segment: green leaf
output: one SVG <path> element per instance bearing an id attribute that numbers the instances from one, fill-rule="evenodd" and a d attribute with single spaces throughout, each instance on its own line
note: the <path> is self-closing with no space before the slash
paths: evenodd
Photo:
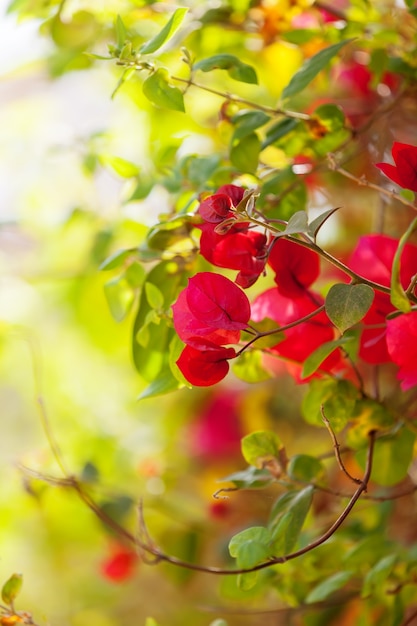
<path id="1" fill-rule="evenodd" d="M 168 71 L 160 67 L 143 82 L 143 93 L 152 103 L 159 107 L 185 112 L 183 93 L 177 88 L 173 86 L 169 83 L 169 76 Z"/>
<path id="2" fill-rule="evenodd" d="M 340 589 L 352 578 L 354 572 L 348 571 L 339 572 L 322 581 L 310 592 L 305 600 L 306 603 L 309 604 L 322 601 L 329 597 L 331 594 Z"/>
<path id="3" fill-rule="evenodd" d="M 121 276 L 113 278 L 104 285 L 104 294 L 112 316 L 117 322 L 123 321 L 129 312 L 134 300 L 134 291 L 123 273 Z"/>
<path id="4" fill-rule="evenodd" d="M 266 136 L 261 146 L 262 150 L 274 143 L 289 133 L 294 130 L 300 125 L 300 121 L 291 118 L 287 118 L 270 127 L 266 133 Z"/>
<path id="5" fill-rule="evenodd" d="M 261 143 L 259 138 L 256 133 L 252 133 L 247 135 L 235 145 L 231 148 L 230 157 L 232 163 L 241 173 L 256 173 L 258 167 L 260 148 L 261 150 Z"/>
<path id="6" fill-rule="evenodd" d="M 290 218 L 285 228 L 281 233 L 277 235 L 279 237 L 288 235 L 304 233 L 308 232 L 308 220 L 306 211 L 296 211 Z"/>
<path id="7" fill-rule="evenodd" d="M 85 10 L 81 10 L 74 13 L 69 21 L 61 19 L 59 12 L 51 21 L 51 36 L 55 44 L 60 47 L 75 50 L 83 49 L 92 44 L 100 31 L 100 26 L 94 14 Z"/>
<path id="8" fill-rule="evenodd" d="M 353 40 L 352 38 L 340 42 L 322 50 L 305 62 L 300 69 L 294 74 L 289 83 L 284 89 L 282 93 L 282 98 L 285 99 L 295 95 L 304 89 L 329 63 L 332 59 L 342 48 Z"/>
<path id="9" fill-rule="evenodd" d="M 269 485 L 274 480 L 269 471 L 264 469 L 258 469 L 253 466 L 249 466 L 247 469 L 233 473 L 219 480 L 222 482 L 233 482 L 238 489 L 257 488 L 263 488 Z"/>
<path id="10" fill-rule="evenodd" d="M 307 515 L 312 503 L 314 488 L 309 486 L 300 491 L 290 492 L 286 494 L 285 505 L 285 513 L 276 506 L 271 514 L 271 520 L 268 526 L 272 535 L 273 544 L 271 549 L 273 554 L 278 555 L 284 555 L 290 553 L 296 545 Z"/>
<path id="11" fill-rule="evenodd" d="M 233 536 L 230 541 L 228 547 L 230 555 L 234 558 L 237 558 L 242 547 L 249 542 L 253 542 L 259 545 L 262 545 L 267 547 L 271 539 L 270 533 L 268 529 L 262 526 L 255 526 L 246 529 Z M 252 567 L 250 565 L 242 567 Z"/>
<path id="12" fill-rule="evenodd" d="M 333 429 L 337 432 L 343 429 L 347 422 L 353 415 L 355 410 L 355 406 L 359 395 L 357 388 L 350 382 L 345 380 L 320 380 L 316 379 L 311 381 L 309 388 L 302 402 L 302 413 L 306 422 L 319 427 L 324 427 L 321 411 L 322 406 L 327 417 Z"/>
<path id="13" fill-rule="evenodd" d="M 272 117 L 261 111 L 245 111 L 239 113 L 232 118 L 231 121 L 235 126 L 235 128 L 232 139 L 232 142 L 236 140 L 241 139 L 251 133 L 258 128 L 266 124 Z"/>
<path id="14" fill-rule="evenodd" d="M 386 435 L 378 438 L 375 444 L 371 477 L 371 480 L 382 486 L 394 486 L 406 477 L 411 462 L 413 458 L 413 451 L 415 438 L 415 434 L 408 429 L 404 427 L 398 432 L 391 435 Z M 356 452 L 356 459 L 363 469 L 366 465 L 367 449 Z"/>
<path id="15" fill-rule="evenodd" d="M 124 265 L 125 260 L 132 256 L 136 252 L 136 248 L 131 248 L 129 249 L 119 250 L 115 252 L 101 263 L 98 270 L 105 271 L 112 270 Z"/>
<path id="16" fill-rule="evenodd" d="M 200 70 L 204 72 L 209 72 L 216 69 L 220 69 L 227 70 L 229 75 L 234 79 L 238 81 L 257 85 L 258 81 L 255 69 L 254 68 L 244 63 L 236 56 L 229 54 L 218 54 L 202 60 L 193 65 L 195 70 Z"/>
<path id="17" fill-rule="evenodd" d="M 396 562 L 397 558 L 397 554 L 390 554 L 379 560 L 368 572 L 365 577 L 360 597 L 365 598 L 371 595 L 375 589 L 380 590 L 391 572 Z"/>
<path id="18" fill-rule="evenodd" d="M 406 231 L 400 240 L 394 257 L 391 274 L 391 302 L 397 309 L 405 313 L 411 312 L 411 304 L 401 283 L 400 271 L 401 269 L 401 255 L 408 240 L 417 228 L 417 217 L 411 223 Z"/>
<path id="19" fill-rule="evenodd" d="M 242 439 L 241 444 L 242 452 L 243 456 L 248 463 L 258 468 L 262 468 L 265 463 L 266 462 L 273 459 L 279 459 L 280 451 L 283 450 L 283 445 L 277 435 L 271 431 L 256 431 L 247 435 Z"/>
<path id="20" fill-rule="evenodd" d="M 293 480 L 305 482 L 320 480 L 325 477 L 325 469 L 323 463 L 317 458 L 304 454 L 299 454 L 292 457 L 289 462 L 287 469 L 288 476 Z"/>
<path id="21" fill-rule="evenodd" d="M 263 354 L 261 350 L 251 350 L 245 352 L 236 360 L 232 363 L 232 369 L 235 375 L 242 380 L 249 383 L 254 383 L 270 379 L 271 375 L 265 370 L 262 364 L 262 360 Z"/>
<path id="22" fill-rule="evenodd" d="M 21 590 L 23 582 L 23 578 L 22 574 L 14 573 L 3 585 L 1 594 L 3 602 L 9 606 L 13 606 L 14 601 L 19 594 Z"/>
<path id="23" fill-rule="evenodd" d="M 118 156 L 108 155 L 100 155 L 99 159 L 102 164 L 109 167 L 118 175 L 123 178 L 130 178 L 134 177 L 138 175 L 139 171 L 138 167 L 133 163 L 123 158 Z"/>
<path id="24" fill-rule="evenodd" d="M 150 54 L 155 52 L 171 39 L 182 23 L 189 8 L 177 8 L 169 20 L 159 33 L 149 41 L 142 45 L 139 50 L 140 54 Z"/>
<path id="25" fill-rule="evenodd" d="M 149 304 L 145 286 L 142 291 L 140 299 L 138 312 L 134 323 L 132 335 L 132 348 L 134 363 L 137 370 L 144 379 L 150 383 L 154 381 L 158 375 L 169 362 L 169 346 L 172 339 L 176 334 L 168 319 L 162 318 L 159 324 L 149 323 L 150 312 L 154 310 Z M 187 273 L 175 260 L 170 261 L 163 261 L 154 267 L 148 275 L 145 282 L 151 283 L 162 293 L 164 300 L 162 309 L 167 310 L 176 298 L 180 289 L 186 285 Z M 148 325 L 149 334 L 147 343 L 144 347 L 137 341 L 137 334 L 142 327 Z"/>
<path id="26" fill-rule="evenodd" d="M 312 375 L 322 364 L 325 360 L 333 351 L 349 342 L 355 341 L 353 336 L 348 337 L 342 337 L 336 340 L 324 343 L 311 353 L 304 362 L 301 375 L 301 378 L 306 378 Z"/>
<path id="27" fill-rule="evenodd" d="M 140 400 L 151 398 L 166 394 L 181 388 L 182 384 L 173 373 L 169 366 L 163 369 L 163 371 L 159 372 L 157 378 L 150 383 L 139 395 L 137 399 Z"/>
<path id="28" fill-rule="evenodd" d="M 243 591 L 248 591 L 252 589 L 256 584 L 258 580 L 258 576 L 259 572 L 257 570 L 252 572 L 248 572 L 243 574 L 239 574 L 237 578 L 237 584 L 239 588 Z"/>
<path id="29" fill-rule="evenodd" d="M 164 298 L 162 293 L 158 287 L 149 281 L 144 284 L 146 296 L 149 304 L 151 308 L 158 310 L 162 309 L 164 302 Z"/>
<path id="30" fill-rule="evenodd" d="M 127 37 L 127 31 L 122 19 L 120 15 L 117 15 L 114 26 L 115 30 L 116 38 L 116 45 L 118 50 L 122 50 L 125 44 Z"/>
<path id="31" fill-rule="evenodd" d="M 377 401 L 368 398 L 366 399 L 358 399 L 355 405 L 353 416 L 354 420 L 347 433 L 346 442 L 348 446 L 356 450 L 367 446 L 369 442 L 369 437 L 368 435 L 371 430 L 376 430 L 380 432 L 391 430 L 395 425 L 395 419 L 389 410 Z"/>
<path id="32" fill-rule="evenodd" d="M 348 285 L 342 284 L 338 284 L 331 287 L 327 296 L 325 305 L 327 315 L 339 330 L 343 333 L 349 328 L 359 322 L 365 316 L 373 302 L 374 296 L 374 291 L 370 286 L 362 284 L 356 285 L 352 284 Z"/>
<path id="33" fill-rule="evenodd" d="M 337 207 L 328 210 L 324 212 L 316 218 L 309 223 L 308 232 L 315 240 L 318 233 L 321 228 L 328 218 L 342 207 Z"/>

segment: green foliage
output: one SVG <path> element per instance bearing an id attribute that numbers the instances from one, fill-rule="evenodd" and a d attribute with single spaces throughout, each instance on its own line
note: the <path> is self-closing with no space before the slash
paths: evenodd
<path id="1" fill-rule="evenodd" d="M 293 96 L 306 88 L 309 84 L 330 62 L 339 52 L 343 47 L 352 41 L 352 38 L 332 45 L 322 50 L 306 61 L 299 71 L 295 73 L 288 84 L 283 91 L 282 98 L 285 99 Z"/>
<path id="2" fill-rule="evenodd" d="M 343 285 L 334 285 L 330 290 L 326 298 L 326 313 L 342 334 L 361 320 L 365 316 L 369 309 L 374 298 L 374 292 L 372 288 L 367 285 Z"/>
<path id="3" fill-rule="evenodd" d="M 2 562 L 7 571 L 25 572 L 25 602 L 48 622 L 124 626 L 127 619 L 146 626 L 205 626 L 211 620 L 198 606 L 219 606 L 237 624 L 233 611 L 257 624 L 256 606 L 268 613 L 281 604 L 285 621 L 305 620 L 305 624 L 346 623 L 402 625 L 414 612 L 417 557 L 414 534 L 415 390 L 413 342 L 403 347 L 406 360 L 396 364 L 385 342 L 387 320 L 414 319 L 417 299 L 413 254 L 416 225 L 414 192 L 383 179 L 375 164 L 391 153 L 394 140 L 415 143 L 416 3 L 348 1 L 343 7 L 311 2 L 274 3 L 227 0 L 216 6 L 196 0 L 183 7 L 147 2 L 97 4 L 88 0 L 80 7 L 56 0 L 12 0 L 6 15 L 19 23 L 6 44 L 4 81 L 9 88 L 2 125 L 4 210 L 1 217 L 0 392 L 3 414 Z M 253 320 L 239 330 L 226 292 L 216 293 L 226 328 L 221 328 L 191 298 L 180 301 L 184 337 L 206 323 L 187 348 L 209 354 L 198 365 L 202 378 L 227 360 L 212 354 L 213 343 L 232 348 L 228 376 L 212 388 L 194 389 L 177 365 L 185 347 L 174 325 L 173 306 L 190 277 L 199 272 L 218 273 L 237 283 L 250 302 Z M 246 191 L 224 220 L 219 214 L 206 221 L 197 209 L 204 199 L 231 183 Z M 0 623 L 34 623 L 29 612 L 16 610 L 23 575 L 14 574 L 3 584 Z M 382 245 L 358 271 L 350 269 L 352 251 L 373 229 L 398 241 L 393 259 Z M 275 237 L 321 259 L 320 272 L 296 255 L 283 258 L 279 272 L 268 261 Z M 47 45 L 30 53 L 25 68 L 17 65 L 28 44 L 20 23 L 33 24 Z M 228 262 L 216 248 L 212 264 L 201 254 L 204 229 L 212 231 L 211 249 L 230 241 Z M 265 291 L 276 295 L 280 308 L 262 315 Z M 325 312 L 301 323 L 297 320 L 325 302 Z M 237 271 L 256 268 L 247 285 Z M 413 180 L 415 162 L 400 167 Z M 220 616 L 210 626 L 227 626 Z M 250 247 L 263 234 L 267 243 Z"/>
<path id="4" fill-rule="evenodd" d="M 262 468 L 268 461 L 279 459 L 280 453 L 283 449 L 283 445 L 277 435 L 271 431 L 257 431 L 245 436 L 242 440 L 242 453 L 246 461 L 250 464 L 258 468 Z"/>
<path id="5" fill-rule="evenodd" d="M 220 54 L 204 59 L 194 64 L 194 69 L 203 71 L 204 72 L 209 72 L 215 69 L 225 69 L 232 79 L 239 81 L 252 84 L 257 84 L 258 80 L 255 70 L 235 56 L 230 54 Z"/>

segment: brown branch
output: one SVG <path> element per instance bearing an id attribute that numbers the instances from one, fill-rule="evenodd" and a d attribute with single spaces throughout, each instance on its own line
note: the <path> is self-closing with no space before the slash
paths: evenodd
<path id="1" fill-rule="evenodd" d="M 345 520 L 362 494 L 367 488 L 372 468 L 374 446 L 376 433 L 372 430 L 369 434 L 370 441 L 368 451 L 366 467 L 363 478 L 347 505 L 334 523 L 326 532 L 313 542 L 297 551 L 278 557 L 274 557 L 251 568 L 232 569 L 200 565 L 184 561 L 174 556 L 165 554 L 152 543 L 149 543 L 150 539 L 148 532 L 144 531 L 145 540 L 135 536 L 106 514 L 85 491 L 76 479 L 68 479 L 64 486 L 73 488 L 81 499 L 97 518 L 126 540 L 147 554 L 156 557 L 154 563 L 163 561 L 179 567 L 208 574 L 225 575 L 237 575 L 257 571 L 295 559 L 311 551 L 325 542 L 335 533 Z M 145 527 L 142 513 L 141 530 Z"/>
<path id="2" fill-rule="evenodd" d="M 379 192 L 389 198 L 395 200 L 412 209 L 417 212 L 417 207 L 412 203 L 408 201 L 399 194 L 367 180 L 364 176 L 358 177 L 341 167 L 337 164 L 333 154 L 329 154 L 328 157 L 330 169 L 340 174 L 346 178 L 357 183 L 360 186 L 364 186 Z"/>
<path id="3" fill-rule="evenodd" d="M 260 332 L 255 329 L 256 328 L 248 327 L 252 330 L 256 330 L 254 331 L 258 334 L 250 340 L 236 353 L 236 357 L 240 356 L 248 347 L 256 341 L 261 338 L 269 336 L 280 332 L 284 332 L 314 317 L 325 310 L 325 305 L 321 305 L 320 307 L 308 314 L 284 326 L 273 329 L 266 331 Z"/>
<path id="4" fill-rule="evenodd" d="M 333 430 L 329 421 L 324 412 L 324 406 L 321 404 L 320 409 L 323 421 L 324 422 L 333 442 L 334 451 L 335 453 L 336 459 L 341 470 L 349 479 L 356 484 L 361 484 L 361 480 L 354 477 L 349 473 L 344 464 L 341 457 L 340 452 L 340 445 Z"/>

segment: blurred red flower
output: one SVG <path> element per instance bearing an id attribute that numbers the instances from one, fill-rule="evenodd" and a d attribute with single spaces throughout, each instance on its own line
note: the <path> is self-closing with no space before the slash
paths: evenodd
<path id="1" fill-rule="evenodd" d="M 408 189 L 413 191 L 417 191 L 417 147 L 415 146 L 398 142 L 393 142 L 392 153 L 395 164 L 379 163 L 375 165 L 389 178 L 403 188 Z"/>
<path id="2" fill-rule="evenodd" d="M 387 321 L 387 345 L 389 354 L 395 364 L 399 366 L 398 378 L 401 382 L 401 387 L 404 391 L 409 389 L 417 384 L 417 311 L 413 312 L 396 317 Z"/>
<path id="3" fill-rule="evenodd" d="M 398 246 L 398 240 L 385 235 L 368 235 L 360 238 L 358 243 L 348 262 L 349 267 L 364 277 L 387 287 L 390 285 L 393 260 Z M 379 364 L 392 361 L 392 357 L 387 349 L 386 334 L 386 316 L 396 309 L 391 303 L 389 295 L 379 292 L 375 292 L 375 297 L 371 307 L 362 321 L 364 328 L 360 340 L 359 355 L 364 361 L 373 364 Z M 417 246 L 405 244 L 401 258 L 400 279 L 403 287 L 407 288 L 413 276 L 417 271 Z"/>
<path id="4" fill-rule="evenodd" d="M 125 581 L 133 576 L 135 568 L 138 562 L 138 555 L 131 549 L 123 545 L 117 545 L 111 547 L 111 553 L 109 557 L 105 559 L 101 566 L 101 574 L 108 580 L 116 583 Z"/>

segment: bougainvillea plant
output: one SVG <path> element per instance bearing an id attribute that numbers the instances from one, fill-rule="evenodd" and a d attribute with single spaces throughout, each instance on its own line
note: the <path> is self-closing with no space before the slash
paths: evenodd
<path id="1" fill-rule="evenodd" d="M 293 393 L 297 417 L 308 430 L 295 454 L 286 442 L 285 408 L 266 423 L 254 409 L 241 442 L 242 464 L 219 478 L 209 523 L 221 523 L 226 552 L 210 563 L 210 548 L 186 560 L 154 539 L 146 524 L 146 504 L 140 508 L 139 530 L 129 528 L 105 513 L 74 477 L 71 484 L 91 510 L 117 535 L 124 546 L 104 563 L 102 573 L 116 582 L 135 576 L 136 550 L 144 563 L 161 563 L 234 582 L 224 596 L 282 612 L 296 623 L 303 611 L 309 624 L 412 624 L 417 618 L 416 469 L 417 365 L 417 208 L 413 192 L 417 192 L 416 57 L 417 10 L 414 2 L 265 2 L 186 3 L 181 8 L 140 2 L 109 24 L 106 17 L 88 13 L 98 28 L 94 41 L 70 48 L 74 64 L 82 52 L 84 62 L 112 68 L 119 76 L 113 98 L 129 98 L 147 112 L 154 128 L 148 147 L 153 150 L 147 172 L 126 159 L 111 160 L 113 170 L 130 183 L 128 203 L 144 208 L 156 190 L 167 192 L 142 242 L 102 256 L 100 270 L 113 273 L 105 289 L 114 318 L 131 320 L 133 361 L 143 384 L 140 401 L 172 393 L 185 402 L 214 386 L 217 398 L 233 389 L 244 398 L 249 386 L 266 389 L 270 407 Z M 213 422 L 208 454 L 201 452 L 201 468 L 216 462 L 216 450 L 222 450 L 222 419 L 225 433 L 236 432 L 235 406 Z M 63 60 L 65 24 L 88 28 L 83 10 L 63 19 L 60 13 L 49 16 L 51 32 Z M 255 493 L 264 503 L 251 517 L 246 507 L 240 518 L 234 507 Z M 394 530 L 404 502 L 407 532 Z M 145 34 L 142 19 L 154 20 L 152 38 Z M 204 410 L 204 433 L 211 424 Z M 188 148 L 191 136 L 198 147 Z"/>

